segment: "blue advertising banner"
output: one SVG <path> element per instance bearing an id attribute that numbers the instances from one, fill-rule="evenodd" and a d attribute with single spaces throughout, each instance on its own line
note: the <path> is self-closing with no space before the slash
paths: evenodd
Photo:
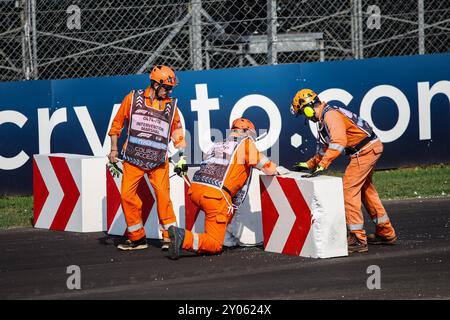
<path id="1" fill-rule="evenodd" d="M 338 106 L 343 106 L 360 115 L 371 124 L 385 145 L 385 150 L 377 168 L 385 168 L 445 162 L 450 161 L 450 54 L 431 55 L 269 66 L 216 70 L 178 72 L 179 84 L 171 94 L 178 99 L 178 105 L 184 120 L 189 146 L 187 152 L 190 163 L 198 163 L 211 141 L 223 138 L 231 120 L 242 115 L 254 122 L 262 137 L 257 146 L 275 161 L 288 168 L 296 161 L 308 160 L 316 151 L 315 127 L 300 118 L 291 117 L 289 108 L 292 98 L 299 89 L 307 87 L 319 93 L 322 100 Z M 69 153 L 106 156 L 110 148 L 110 141 L 107 132 L 113 118 L 125 95 L 134 89 L 146 88 L 149 84 L 148 75 L 138 75 L 62 80 L 50 80 L 0 83 L 0 194 L 32 194 L 32 154 Z M 333 166 L 342 169 L 347 162 L 343 155 Z"/>

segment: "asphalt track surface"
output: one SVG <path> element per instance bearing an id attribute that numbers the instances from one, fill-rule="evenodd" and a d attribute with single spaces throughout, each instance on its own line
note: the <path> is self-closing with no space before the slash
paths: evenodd
<path id="1" fill-rule="evenodd" d="M 160 250 L 160 242 L 153 241 L 149 249 L 132 252 L 119 252 L 115 246 L 120 238 L 110 237 L 103 233 L 80 234 L 31 229 L 16 229 L 0 232 L 0 299 L 184 299 L 264 299 L 450 299 L 450 198 L 444 199 L 384 202 L 399 236 L 398 244 L 394 246 L 369 246 L 369 253 L 357 254 L 347 257 L 327 259 L 313 259 L 268 253 L 257 247 L 229 249 L 217 256 L 198 256 L 189 254 L 177 261 L 169 260 Z M 66 272 L 69 265 L 78 265 L 81 269 L 81 290 L 69 290 L 65 284 L 69 276 Z M 381 272 L 381 289 L 368 290 L 366 282 L 369 276 L 366 269 L 371 265 L 379 265 Z"/>

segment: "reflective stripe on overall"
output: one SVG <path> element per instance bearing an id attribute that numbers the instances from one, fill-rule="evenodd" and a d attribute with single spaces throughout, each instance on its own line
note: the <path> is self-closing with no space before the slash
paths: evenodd
<path id="1" fill-rule="evenodd" d="M 372 135 L 373 131 L 372 127 L 363 119 L 357 115 L 346 109 L 334 106 L 327 105 L 322 112 L 321 121 L 317 122 L 317 126 L 319 138 L 317 139 L 322 143 L 329 146 L 328 148 L 336 150 L 341 153 L 344 153 L 346 146 L 338 145 L 340 144 L 330 143 L 331 137 L 327 126 L 324 119 L 326 113 L 331 110 L 335 110 L 339 112 L 345 116 L 350 120 L 361 130 L 368 136 Z"/>

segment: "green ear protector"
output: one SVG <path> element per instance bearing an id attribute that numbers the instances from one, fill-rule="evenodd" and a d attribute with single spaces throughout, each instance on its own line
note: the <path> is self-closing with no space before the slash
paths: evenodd
<path id="1" fill-rule="evenodd" d="M 316 118 L 316 113 L 314 108 L 315 104 L 320 103 L 320 101 L 318 97 L 316 96 L 315 98 L 303 107 L 302 111 L 305 116 L 307 119 L 312 121 L 315 122 L 319 119 Z"/>
<path id="2" fill-rule="evenodd" d="M 309 106 L 305 106 L 302 110 L 305 116 L 309 119 L 313 117 L 314 117 L 315 113 L 315 112 L 314 108 L 308 105 Z"/>
<path id="3" fill-rule="evenodd" d="M 317 120 L 315 117 L 315 111 L 314 106 L 316 103 L 320 103 L 320 100 L 316 97 L 302 108 L 301 109 L 297 109 L 291 104 L 290 110 L 292 114 L 296 117 L 300 115 L 301 114 L 305 115 L 306 119 L 313 121 Z"/>

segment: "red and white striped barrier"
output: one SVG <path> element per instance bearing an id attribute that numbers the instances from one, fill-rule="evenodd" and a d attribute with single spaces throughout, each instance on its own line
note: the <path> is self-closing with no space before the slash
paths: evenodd
<path id="1" fill-rule="evenodd" d="M 228 227 L 227 237 L 224 245 L 228 246 L 241 245 L 254 245 L 262 242 L 262 229 L 258 171 L 254 170 L 255 175 L 251 183 L 248 195 L 241 208 Z M 177 220 L 179 226 L 197 233 L 204 233 L 204 212 L 197 207 L 190 199 L 187 192 L 188 188 L 187 184 L 179 176 L 173 176 L 170 180 L 170 190 L 172 203 Z M 125 235 L 127 228 L 123 212 L 120 203 L 120 186 L 122 176 L 115 178 L 107 170 L 107 228 L 108 234 L 115 235 Z M 145 178 L 138 188 L 138 194 L 143 204 L 142 212 L 143 216 L 143 221 L 147 237 L 155 239 L 161 238 L 155 200 L 154 192 L 147 178 Z M 190 181 L 199 167 L 189 167 L 187 176 Z M 173 167 L 171 164 L 169 173 L 173 174 Z"/>
<path id="2" fill-rule="evenodd" d="M 107 161 L 106 157 L 98 157 L 68 154 L 51 154 L 47 155 L 34 155 L 33 164 L 34 206 L 34 227 L 39 228 L 64 231 L 85 232 L 95 232 L 105 230 L 103 225 L 105 210 L 106 186 L 104 182 L 106 178 L 104 169 Z"/>
<path id="3" fill-rule="evenodd" d="M 227 229 L 227 235 L 224 245 L 254 245 L 264 241 L 265 250 L 280 253 L 323 258 L 347 255 L 346 229 L 343 200 L 342 183 L 340 178 L 321 176 L 311 179 L 303 179 L 299 173 L 291 173 L 282 177 L 260 176 L 258 171 L 254 170 L 254 174 L 247 197 Z M 121 207 L 120 192 L 121 177 L 114 179 L 106 168 L 107 158 L 67 154 L 34 155 L 33 166 L 34 194 L 34 223 L 36 228 L 81 232 L 95 232 L 107 230 L 110 235 L 125 235 L 127 228 Z M 204 232 L 204 213 L 192 203 L 187 195 L 187 186 L 181 177 L 175 176 L 170 179 L 172 202 L 179 226 L 184 227 L 198 233 Z M 154 193 L 146 177 L 138 188 L 138 194 L 143 202 L 143 218 L 147 236 L 151 238 L 161 238 Z M 188 173 L 190 179 L 198 168 L 190 167 Z"/>
<path id="4" fill-rule="evenodd" d="M 196 232 L 203 232 L 203 216 L 187 196 L 187 186 L 182 178 L 174 175 L 170 180 L 170 189 L 171 199 L 175 214 L 177 218 L 178 225 L 182 227 L 186 226 Z M 113 235 L 126 235 L 127 227 L 123 211 L 121 206 L 120 189 L 122 175 L 114 179 L 107 169 L 107 233 Z M 138 195 L 143 203 L 142 208 L 142 218 L 147 237 L 154 239 L 161 239 L 160 227 L 157 212 L 156 197 L 149 181 L 145 175 L 138 188 Z M 189 168 L 188 176 L 192 176 L 198 168 Z M 173 175 L 173 164 L 170 165 L 169 173 Z M 121 167 L 120 163 L 117 164 Z"/>
<path id="5" fill-rule="evenodd" d="M 303 178 L 301 173 L 294 172 L 283 176 L 260 176 L 260 181 L 264 243 L 264 247 L 266 251 L 306 257 L 325 258 L 348 255 L 342 182 L 340 178 L 325 176 L 321 176 L 313 178 Z"/>

